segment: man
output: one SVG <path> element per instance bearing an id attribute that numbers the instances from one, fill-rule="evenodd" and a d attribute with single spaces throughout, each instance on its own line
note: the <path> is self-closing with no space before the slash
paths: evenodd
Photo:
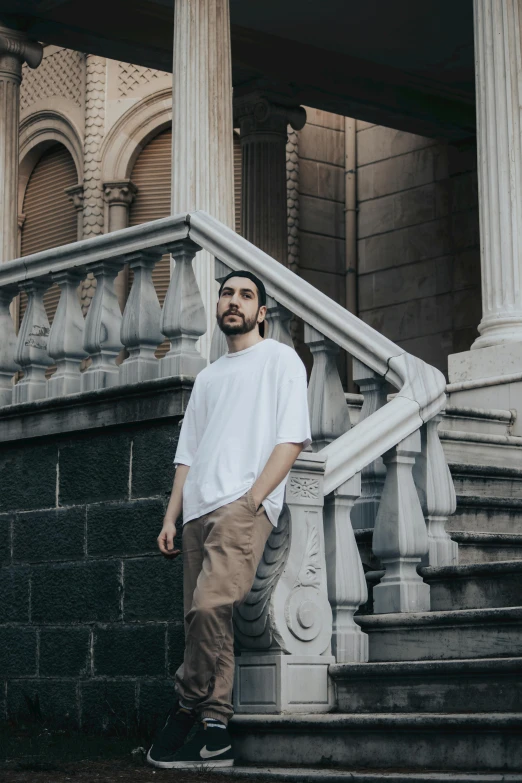
<path id="1" fill-rule="evenodd" d="M 177 467 L 173 487 L 158 543 L 161 553 L 175 558 L 181 551 L 174 548 L 175 523 L 183 508 L 182 546 L 184 577 L 185 645 L 184 662 L 175 675 L 178 700 L 148 752 L 148 763 L 164 768 L 232 767 L 234 759 L 227 723 L 233 712 L 231 701 L 234 670 L 233 629 L 233 609 L 247 597 L 270 532 L 277 523 L 283 503 L 286 478 L 299 452 L 311 442 L 305 366 L 294 350 L 274 340 L 263 338 L 267 296 L 262 282 L 250 272 L 233 272 L 226 277 L 220 288 L 216 312 L 217 324 L 226 337 L 229 352 L 200 372 L 195 381 L 184 418 L 174 462 Z M 186 739 L 196 721 L 199 727 L 192 739 Z"/>

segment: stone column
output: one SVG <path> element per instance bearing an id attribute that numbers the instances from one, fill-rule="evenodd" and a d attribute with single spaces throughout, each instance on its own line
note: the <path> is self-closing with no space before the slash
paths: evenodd
<path id="1" fill-rule="evenodd" d="M 40 44 L 28 40 L 24 33 L 0 25 L 0 263 L 15 258 L 18 254 L 18 194 L 20 86 L 22 75 L 22 66 L 25 61 L 31 68 L 36 68 L 41 62 L 43 50 Z"/>
<path id="2" fill-rule="evenodd" d="M 129 219 L 129 209 L 137 192 L 136 186 L 129 180 L 104 183 L 104 197 L 108 207 L 108 232 L 116 231 L 128 227 Z M 127 263 L 124 268 L 119 272 L 114 282 L 114 286 L 120 307 L 123 313 L 126 304 L 129 281 L 129 268 Z"/>
<path id="3" fill-rule="evenodd" d="M 232 228 L 234 223 L 232 91 L 229 6 L 229 0 L 176 0 L 174 7 L 173 107 L 172 214 L 202 209 Z M 214 260 L 208 252 L 199 252 L 194 260 L 194 270 L 206 311 L 207 331 L 200 337 L 196 346 L 207 361 L 209 356 L 212 333 L 216 322 L 215 313 L 219 287 L 214 278 Z"/>
<path id="4" fill-rule="evenodd" d="M 288 124 L 295 130 L 300 130 L 306 122 L 306 112 L 302 107 L 288 106 L 273 102 L 258 91 L 235 99 L 234 107 L 236 120 L 239 124 L 242 150 L 242 198 L 241 221 L 243 236 L 268 254 L 288 266 L 288 239 L 286 151 Z"/>
<path id="5" fill-rule="evenodd" d="M 448 361 L 450 404 L 473 407 L 516 409 L 518 414 L 513 434 L 522 435 L 522 119 L 520 105 L 522 90 L 522 39 L 519 0 L 474 0 L 475 64 L 477 118 L 478 170 L 483 315 L 478 329 L 480 334 L 469 351 L 451 355 Z"/>
<path id="6" fill-rule="evenodd" d="M 473 345 L 475 349 L 515 342 L 522 343 L 522 120 L 520 108 L 522 89 L 522 62 L 519 0 L 474 0 L 475 56 L 479 196 L 483 315 L 479 328 L 480 336 Z"/>

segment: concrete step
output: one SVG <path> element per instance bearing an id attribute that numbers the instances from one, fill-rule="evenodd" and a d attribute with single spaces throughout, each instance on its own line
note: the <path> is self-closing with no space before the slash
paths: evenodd
<path id="1" fill-rule="evenodd" d="M 420 772 L 435 771 L 498 772 L 509 773 L 522 771 L 522 712 L 515 713 L 455 714 L 451 715 L 411 713 L 407 714 L 353 715 L 335 713 L 324 715 L 236 715 L 230 725 L 234 738 L 238 766 L 253 764 L 266 766 L 294 764 L 297 758 L 303 766 L 318 765 L 329 768 L 342 767 L 355 770 Z"/>
<path id="2" fill-rule="evenodd" d="M 522 437 L 511 435 L 493 435 L 482 433 L 445 429 L 443 421 L 438 431 L 445 455 L 449 465 L 474 466 L 486 468 L 519 468 L 522 464 Z"/>
<path id="3" fill-rule="evenodd" d="M 522 467 L 497 467 L 490 465 L 461 464 L 453 463 L 450 467 L 457 496 L 457 511 L 448 521 L 447 527 L 448 531 L 455 530 L 476 531 L 513 534 L 522 533 Z M 522 463 L 522 455 L 520 455 L 518 464 Z"/>
<path id="4" fill-rule="evenodd" d="M 444 660 L 450 659 L 516 657 L 522 654 L 522 606 L 506 608 L 471 609 L 461 610 L 369 615 L 356 615 L 355 620 L 369 636 L 369 657 L 372 662 L 387 661 Z"/>
<path id="5" fill-rule="evenodd" d="M 481 434 L 502 436 L 511 435 L 516 416 L 513 411 L 454 406 L 447 405 L 440 428 L 447 431 L 457 431 Z"/>
<path id="6" fill-rule="evenodd" d="M 518 560 L 522 560 L 522 534 L 513 534 L 463 531 L 451 530 L 450 537 L 459 544 L 459 564 Z"/>
<path id="7" fill-rule="evenodd" d="M 447 713 L 516 712 L 522 708 L 522 657 L 479 660 L 450 660 L 374 663 L 334 664 L 328 668 L 335 683 L 338 709 L 344 713 Z"/>
<path id="8" fill-rule="evenodd" d="M 435 611 L 511 607 L 520 605 L 522 601 L 522 560 L 462 564 L 457 566 L 435 567 L 425 567 L 418 570 L 422 577 L 430 586 L 431 609 Z"/>
<path id="9" fill-rule="evenodd" d="M 256 783 L 260 780 L 287 783 L 345 783 L 349 781 L 353 783 L 522 783 L 522 773 L 505 774 L 501 772 L 497 773 L 433 772 L 409 772 L 388 770 L 378 772 L 319 768 L 259 766 L 236 766 L 227 771 L 227 776 L 251 779 Z"/>

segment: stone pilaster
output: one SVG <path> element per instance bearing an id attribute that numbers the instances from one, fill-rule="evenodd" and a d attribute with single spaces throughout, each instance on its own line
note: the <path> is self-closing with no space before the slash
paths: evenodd
<path id="1" fill-rule="evenodd" d="M 295 130 L 301 129 L 307 120 L 304 108 L 283 105 L 273 102 L 259 91 L 235 99 L 234 109 L 236 120 L 239 124 L 242 150 L 242 215 L 241 222 L 243 236 L 283 264 L 288 266 L 287 167 L 286 157 L 288 124 Z"/>
<path id="2" fill-rule="evenodd" d="M 174 7 L 173 112 L 172 214 L 202 209 L 232 228 L 234 223 L 233 151 L 232 99 L 229 0 L 177 0 Z M 215 317 L 218 287 L 214 277 L 214 264 L 209 252 L 199 252 L 194 262 L 194 271 L 206 311 L 207 331 L 199 338 L 197 347 L 205 359 L 209 357 L 212 332 L 216 322 Z"/>
<path id="3" fill-rule="evenodd" d="M 40 44 L 28 40 L 24 33 L 0 25 L 0 263 L 15 258 L 18 254 L 18 177 L 19 141 L 20 85 L 22 77 L 22 66 L 25 61 L 31 68 L 36 68 L 41 62 L 43 51 Z"/>
<path id="4" fill-rule="evenodd" d="M 101 167 L 101 147 L 104 136 L 105 113 L 106 65 L 105 58 L 94 55 L 87 55 L 86 62 L 84 168 L 83 239 L 104 233 L 104 204 Z M 94 295 L 96 280 L 90 272 L 83 284 L 82 295 L 82 309 L 85 314 Z"/>
<path id="5" fill-rule="evenodd" d="M 474 0 L 475 52 L 479 198 L 481 249 L 483 314 L 479 328 L 480 336 L 473 345 L 474 349 L 514 342 L 522 342 L 522 122 L 520 108 L 522 89 L 521 19 L 518 0 Z"/>

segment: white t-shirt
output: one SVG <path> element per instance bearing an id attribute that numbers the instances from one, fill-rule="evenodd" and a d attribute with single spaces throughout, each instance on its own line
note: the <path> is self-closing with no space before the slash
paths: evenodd
<path id="1" fill-rule="evenodd" d="M 197 374 L 183 421 L 174 463 L 190 466 L 183 490 L 183 523 L 208 513 L 239 498 L 250 489 L 262 471 L 274 447 L 284 442 L 303 443 L 303 449 L 312 442 L 307 397 L 306 368 L 294 349 L 272 339 L 265 339 L 248 348 L 224 355 Z M 276 527 L 284 501 L 286 477 L 262 502 L 270 522 Z"/>

